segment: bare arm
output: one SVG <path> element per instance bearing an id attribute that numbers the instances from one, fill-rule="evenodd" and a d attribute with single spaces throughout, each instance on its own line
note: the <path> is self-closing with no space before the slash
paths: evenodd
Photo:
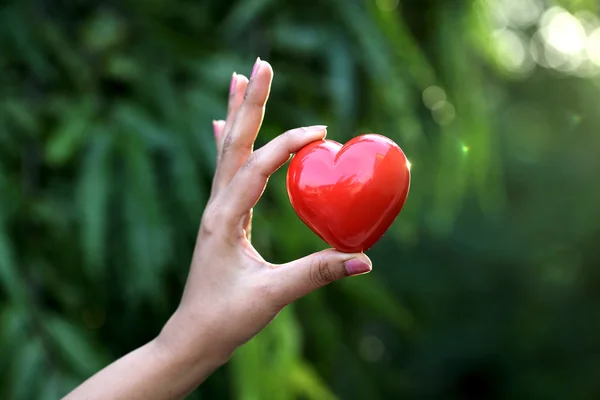
<path id="1" fill-rule="evenodd" d="M 207 350 L 195 352 L 194 357 L 186 357 L 182 354 L 175 353 L 157 338 L 116 361 L 92 377 L 68 395 L 66 399 L 147 399 L 182 399 L 191 392 L 215 370 L 227 361 L 225 354 L 211 353 L 209 344 L 203 347 Z"/>

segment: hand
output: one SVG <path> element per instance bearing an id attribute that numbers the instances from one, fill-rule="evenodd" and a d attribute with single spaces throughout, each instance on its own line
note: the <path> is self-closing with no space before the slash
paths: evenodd
<path id="1" fill-rule="evenodd" d="M 316 289 L 345 276 L 367 273 L 371 270 L 371 261 L 363 254 L 346 254 L 330 249 L 281 265 L 275 265 L 265 261 L 250 243 L 252 209 L 264 191 L 268 178 L 303 146 L 326 137 L 326 129 L 322 126 L 293 129 L 279 136 L 257 151 L 253 151 L 254 142 L 261 125 L 273 75 L 271 65 L 258 59 L 250 79 L 234 74 L 231 87 L 226 121 L 216 121 L 214 125 L 218 162 L 210 199 L 203 215 L 187 281 L 180 305 L 157 338 L 116 361 L 89 379 L 68 395 L 67 399 L 179 399 L 187 395 L 217 368 L 226 362 L 237 348 L 259 332 L 288 304 Z"/>
<path id="2" fill-rule="evenodd" d="M 193 357 L 193 349 L 202 348 L 201 343 L 209 337 L 227 358 L 236 348 L 254 336 L 268 324 L 284 306 L 316 289 L 346 276 L 365 273 L 371 271 L 371 261 L 363 254 L 346 254 L 330 249 L 281 265 L 275 265 L 265 261 L 250 243 L 252 210 L 265 189 L 269 176 L 289 160 L 292 154 L 311 142 L 324 139 L 327 129 L 322 126 L 292 129 L 277 137 L 260 149 L 253 151 L 253 146 L 262 122 L 273 75 L 272 67 L 265 61 L 257 60 L 250 79 L 234 74 L 231 86 L 227 120 L 214 122 L 218 156 L 218 162 L 210 199 L 203 216 L 188 279 L 180 307 L 163 332 L 165 341 Z"/>

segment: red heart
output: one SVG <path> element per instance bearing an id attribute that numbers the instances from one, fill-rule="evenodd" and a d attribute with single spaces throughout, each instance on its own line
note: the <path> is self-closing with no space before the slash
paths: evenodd
<path id="1" fill-rule="evenodd" d="M 345 145 L 329 140 L 313 142 L 300 150 L 291 161 L 287 175 L 287 190 L 292 206 L 302 221 L 327 243 L 341 252 L 351 253 L 365 251 L 372 247 L 389 228 L 404 206 L 409 191 L 410 181 L 410 165 L 400 147 L 387 137 L 375 134 L 366 134 L 352 139 Z"/>

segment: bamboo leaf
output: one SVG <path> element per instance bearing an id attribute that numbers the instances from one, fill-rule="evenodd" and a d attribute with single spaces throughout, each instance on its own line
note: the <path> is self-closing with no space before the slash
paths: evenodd
<path id="1" fill-rule="evenodd" d="M 86 133 L 89 133 L 92 115 L 94 110 L 93 103 L 90 98 L 79 100 L 78 105 L 72 107 L 70 111 L 66 113 L 51 137 L 47 144 L 46 151 L 46 159 L 52 165 L 61 165 L 69 161 L 75 154 L 84 140 Z"/>
<path id="2" fill-rule="evenodd" d="M 38 385 L 39 379 L 44 367 L 44 350 L 41 342 L 39 338 L 32 338 L 23 345 L 14 359 L 14 365 L 12 369 L 12 380 L 11 385 L 12 389 L 10 398 L 16 400 L 28 400 L 34 397 L 35 390 Z"/>
<path id="3" fill-rule="evenodd" d="M 353 299 L 353 301 L 365 308 L 370 308 L 373 312 L 378 314 L 386 320 L 391 322 L 401 331 L 405 333 L 411 332 L 416 326 L 415 318 L 409 309 L 400 304 L 398 299 L 382 284 L 371 277 L 364 277 L 365 279 L 351 279 L 342 280 L 342 287 L 346 295 Z"/>
<path id="4" fill-rule="evenodd" d="M 98 127 L 88 142 L 89 151 L 83 158 L 78 187 L 78 201 L 82 220 L 82 243 L 88 271 L 92 277 L 96 278 L 101 274 L 106 252 L 107 222 L 109 218 L 108 212 L 109 190 L 111 175 L 110 170 L 111 138 L 105 129 Z"/>
<path id="5" fill-rule="evenodd" d="M 233 9 L 227 17 L 225 21 L 222 25 L 223 34 L 228 36 L 231 38 L 238 36 L 247 28 L 250 23 L 258 18 L 261 14 L 265 12 L 267 8 L 273 4 L 274 0 L 245 0 L 237 2 L 234 6 Z"/>
<path id="6" fill-rule="evenodd" d="M 23 100 L 16 98 L 12 98 L 3 102 L 2 106 L 4 109 L 10 121 L 14 123 L 17 127 L 32 136 L 37 136 L 40 131 L 40 126 L 39 124 L 37 110 L 32 110 Z"/>
<path id="7" fill-rule="evenodd" d="M 148 113 L 137 106 L 126 102 L 121 102 L 115 106 L 114 119 L 122 128 L 125 134 L 139 136 L 140 140 L 148 146 L 152 148 L 169 148 L 171 145 L 168 135 L 151 117 Z"/>
<path id="8" fill-rule="evenodd" d="M 12 302 L 14 302 L 19 305 L 24 305 L 26 302 L 26 289 L 19 275 L 12 244 L 4 229 L 2 222 L 2 218 L 0 218 L 0 284 L 5 290 Z"/>
<path id="9" fill-rule="evenodd" d="M 37 399 L 42 400 L 53 400 L 62 398 L 68 393 L 61 386 L 61 379 L 60 375 L 56 371 L 51 373 L 46 373 L 43 386 L 40 388 Z"/>
<path id="10" fill-rule="evenodd" d="M 0 353 L 2 356 L 0 359 L 0 370 L 7 370 L 11 366 L 11 362 L 14 358 L 14 353 L 18 351 L 27 339 L 22 334 L 26 328 L 27 320 L 27 311 L 16 305 L 4 306 L 0 313 Z"/>
<path id="11" fill-rule="evenodd" d="M 164 218 L 158 194 L 158 188 L 155 182 L 151 155 L 148 149 L 139 136 L 131 136 L 124 141 L 123 153 L 128 187 L 124 194 L 125 218 L 126 219 L 128 250 L 131 266 L 126 275 L 136 284 L 131 285 L 133 299 L 142 293 L 158 292 L 160 287 L 162 269 L 171 252 L 172 247 L 170 230 L 164 222 Z M 143 127 L 150 126 L 151 122 L 143 122 Z M 142 291 L 136 295 L 135 291 Z"/>
<path id="12" fill-rule="evenodd" d="M 327 387 L 327 386 L 316 374 L 309 364 L 301 361 L 295 363 L 289 372 L 293 387 L 298 395 L 304 398 L 314 400 L 336 400 L 337 398 Z"/>
<path id="13" fill-rule="evenodd" d="M 57 352 L 63 359 L 69 367 L 70 371 L 82 378 L 86 378 L 99 370 L 106 364 L 107 360 L 105 355 L 93 346 L 94 340 L 80 327 L 62 318 L 47 314 L 43 316 L 42 325 L 45 331 L 51 338 Z"/>
<path id="14" fill-rule="evenodd" d="M 174 149 L 170 154 L 170 169 L 175 192 L 181 205 L 186 212 L 188 217 L 191 220 L 199 221 L 202 210 L 202 206 L 205 202 L 207 196 L 204 192 L 197 166 L 194 162 L 188 148 L 181 145 Z"/>

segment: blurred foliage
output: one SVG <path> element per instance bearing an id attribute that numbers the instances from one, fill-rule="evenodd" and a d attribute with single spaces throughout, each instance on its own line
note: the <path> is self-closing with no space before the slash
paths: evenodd
<path id="1" fill-rule="evenodd" d="M 600 315 L 597 311 L 600 294 L 600 184 L 600 115 L 597 111 L 600 34 L 595 0 L 488 0 L 336 0 L 281 3 L 270 0 L 190 0 L 114 1 L 13 0 L 4 3 L 0 18 L 0 396 L 5 399 L 56 399 L 111 361 L 153 338 L 178 304 L 216 160 L 210 120 L 223 117 L 231 71 L 248 74 L 256 55 L 272 63 L 276 74 L 259 146 L 290 127 L 327 123 L 330 138 L 341 141 L 369 131 L 385 134 L 401 145 L 412 163 L 413 181 L 406 207 L 387 235 L 369 252 L 375 267 L 371 275 L 335 283 L 288 308 L 189 398 L 282 399 L 366 399 L 419 398 L 468 399 L 597 399 L 600 395 Z M 288 261 L 326 246 L 296 218 L 285 192 L 285 167 L 274 176 L 255 213 L 254 244 L 273 262 Z"/>

